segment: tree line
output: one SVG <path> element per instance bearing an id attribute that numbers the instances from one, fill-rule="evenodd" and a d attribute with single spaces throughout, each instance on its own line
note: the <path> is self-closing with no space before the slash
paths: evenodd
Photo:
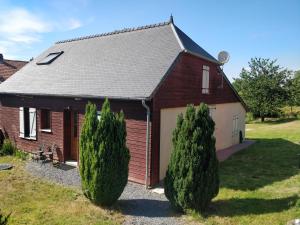
<path id="1" fill-rule="evenodd" d="M 252 58 L 249 63 L 249 68 L 247 69 L 243 68 L 238 78 L 234 79 L 233 85 L 248 107 L 249 111 L 257 118 L 261 118 L 262 123 L 266 117 L 272 117 L 277 116 L 280 114 L 282 107 L 289 106 L 293 110 L 292 106 L 300 106 L 300 71 L 293 71 L 283 68 L 278 65 L 277 60 L 266 59 L 262 58 Z"/>

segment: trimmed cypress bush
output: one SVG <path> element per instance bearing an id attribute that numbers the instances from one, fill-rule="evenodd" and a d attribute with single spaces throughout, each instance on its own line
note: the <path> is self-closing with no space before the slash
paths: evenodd
<path id="1" fill-rule="evenodd" d="M 216 156 L 215 143 L 215 139 L 213 135 L 215 125 L 209 114 L 209 107 L 202 102 L 197 110 L 193 105 L 188 105 L 185 117 L 181 113 L 177 119 L 177 126 L 173 132 L 173 139 L 172 137 L 173 147 L 170 162 L 167 170 L 166 177 L 164 182 L 165 186 L 165 194 L 166 196 L 174 207 L 181 211 L 185 211 L 189 209 L 195 210 L 202 212 L 205 210 L 213 198 L 218 194 L 219 188 L 218 161 Z"/>
<path id="2" fill-rule="evenodd" d="M 128 148 L 126 146 L 126 126 L 123 112 L 117 113 L 112 113 L 108 99 L 106 99 L 102 107 L 100 120 L 97 119 L 97 112 L 96 105 L 89 103 L 86 107 L 86 111 L 80 139 L 80 173 L 82 180 L 82 186 L 85 196 L 97 205 L 110 206 L 115 203 L 122 193 L 127 183 L 128 177 L 128 168 L 130 156 Z"/>

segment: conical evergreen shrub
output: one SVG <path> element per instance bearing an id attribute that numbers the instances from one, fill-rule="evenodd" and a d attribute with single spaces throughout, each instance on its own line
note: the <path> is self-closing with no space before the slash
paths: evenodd
<path id="1" fill-rule="evenodd" d="M 188 105 L 185 116 L 179 115 L 177 119 L 177 126 L 173 132 L 173 139 L 172 137 L 173 147 L 170 162 L 167 170 L 166 177 L 164 182 L 165 186 L 165 194 L 173 206 L 179 210 L 184 211 L 191 209 L 201 212 L 205 210 L 213 198 L 218 194 L 219 188 L 218 161 L 216 156 L 215 143 L 215 139 L 213 135 L 215 125 L 209 114 L 209 109 L 207 105 L 201 104 L 197 110 L 193 105 Z"/>
<path id="2" fill-rule="evenodd" d="M 83 191 L 86 197 L 96 204 L 105 206 L 109 206 L 116 202 L 122 193 L 127 183 L 128 177 L 128 168 L 130 156 L 128 148 L 126 146 L 126 126 L 123 112 L 118 113 L 114 113 L 111 111 L 109 101 L 106 99 L 102 107 L 100 120 L 97 119 L 97 112 L 96 105 L 89 103 L 86 107 L 86 111 L 80 139 L 80 173 L 82 180 L 82 185 Z"/>

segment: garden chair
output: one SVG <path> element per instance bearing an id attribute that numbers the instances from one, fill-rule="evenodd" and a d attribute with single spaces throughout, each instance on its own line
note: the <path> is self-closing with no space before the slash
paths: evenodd
<path id="1" fill-rule="evenodd" d="M 53 144 L 51 148 L 52 154 L 53 154 L 52 157 L 52 163 L 54 167 L 58 167 L 60 164 L 58 154 L 58 146 L 55 144 Z"/>
<path id="2" fill-rule="evenodd" d="M 52 147 L 47 147 L 47 150 L 43 152 L 43 154 L 45 157 L 45 163 L 47 160 L 52 161 L 53 159 L 53 154 Z"/>
<path id="3" fill-rule="evenodd" d="M 37 161 L 41 160 L 44 160 L 45 156 L 43 154 L 45 146 L 44 144 L 41 144 L 38 149 L 39 150 L 31 152 L 32 156 L 32 160 L 39 162 Z"/>

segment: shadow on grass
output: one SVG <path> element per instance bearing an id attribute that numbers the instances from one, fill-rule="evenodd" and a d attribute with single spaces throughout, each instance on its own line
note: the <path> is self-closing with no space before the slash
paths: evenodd
<path id="1" fill-rule="evenodd" d="M 237 216 L 241 215 L 262 214 L 280 212 L 287 210 L 292 207 L 297 203 L 298 197 L 296 196 L 290 196 L 290 197 L 275 199 L 263 199 L 253 198 L 239 199 L 235 198 L 226 200 L 222 200 L 214 201 L 211 205 L 210 209 L 206 212 L 204 216 L 207 217 L 215 215 L 217 216 L 226 217 Z"/>
<path id="2" fill-rule="evenodd" d="M 271 184 L 275 182 L 284 180 L 299 173 L 299 160 L 300 146 L 284 139 L 256 139 L 257 142 L 249 148 L 234 155 L 224 162 L 220 163 L 220 188 L 224 187 L 237 190 L 254 190 Z"/>
<path id="3" fill-rule="evenodd" d="M 132 216 L 143 217 L 176 217 L 181 215 L 175 211 L 171 206 L 169 202 L 169 201 L 158 200 L 148 199 L 128 199 L 124 200 L 119 200 L 117 204 L 118 207 L 123 214 Z"/>
<path id="4" fill-rule="evenodd" d="M 268 118 L 263 122 L 262 122 L 259 120 L 251 122 L 250 125 L 251 123 L 254 124 L 266 124 L 273 125 L 285 123 L 290 122 L 297 120 L 299 119 L 297 118 L 277 118 L 271 119 L 273 118 Z"/>

